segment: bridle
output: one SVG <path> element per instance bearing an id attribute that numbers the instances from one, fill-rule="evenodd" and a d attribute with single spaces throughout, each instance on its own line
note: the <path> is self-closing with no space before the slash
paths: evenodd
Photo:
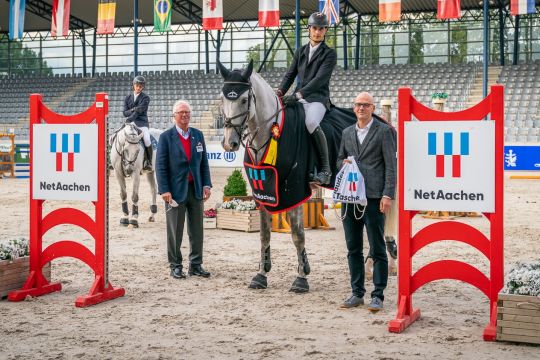
<path id="1" fill-rule="evenodd" d="M 124 177 L 129 177 L 125 172 L 125 168 L 134 165 L 138 158 L 141 147 L 139 145 L 140 140 L 136 137 L 134 140 L 132 134 L 126 134 L 125 130 L 127 126 L 131 127 L 133 130 L 133 125 L 129 124 L 126 124 L 123 129 L 124 129 L 124 136 L 125 134 L 124 144 L 121 145 L 121 149 L 118 148 L 120 142 L 117 136 L 114 147 L 117 154 L 121 157 L 122 171 Z M 133 158 L 131 160 L 125 156 L 125 151 L 126 142 L 132 145 L 137 145 L 137 150 Z"/>

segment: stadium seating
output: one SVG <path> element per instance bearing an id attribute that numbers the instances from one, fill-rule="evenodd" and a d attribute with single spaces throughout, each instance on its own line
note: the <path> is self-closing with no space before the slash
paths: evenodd
<path id="1" fill-rule="evenodd" d="M 332 102 L 339 107 L 351 107 L 354 96 L 360 91 L 371 91 L 378 105 L 382 99 L 393 99 L 392 118 L 396 120 L 397 88 L 404 86 L 412 87 L 414 96 L 429 107 L 433 92 L 447 92 L 449 97 L 444 109 L 451 111 L 465 108 L 475 81 L 481 74 L 481 64 L 455 65 L 439 63 L 418 65 L 367 65 L 358 70 L 345 70 L 338 68 L 334 71 L 331 83 Z M 110 74 L 99 73 L 94 77 L 71 76 L 37 77 L 0 77 L 3 85 L 0 89 L 0 132 L 14 127 L 18 139 L 28 138 L 28 96 L 32 93 L 42 93 L 46 104 L 59 113 L 71 114 L 81 112 L 93 102 L 96 93 L 103 91 L 109 93 L 109 131 L 119 128 L 123 122 L 123 99 L 131 90 L 132 72 L 114 72 Z M 149 116 L 152 127 L 164 129 L 171 125 L 172 106 L 177 99 L 185 99 L 192 104 L 192 124 L 205 132 L 208 140 L 220 140 L 223 133 L 219 121 L 219 103 L 218 98 L 222 84 L 221 76 L 215 73 L 205 74 L 201 71 L 151 71 L 142 73 L 147 79 L 146 91 L 151 97 Z M 538 142 L 540 134 L 540 121 L 538 96 L 540 92 L 540 68 L 538 62 L 520 65 L 503 67 L 498 82 L 506 86 L 506 104 L 505 134 L 507 142 Z M 279 84 L 286 69 L 267 69 L 261 75 L 275 88 Z"/>

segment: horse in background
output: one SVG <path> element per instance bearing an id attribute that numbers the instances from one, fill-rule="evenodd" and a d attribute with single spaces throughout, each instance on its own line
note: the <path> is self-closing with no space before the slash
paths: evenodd
<path id="1" fill-rule="evenodd" d="M 143 166 L 144 156 L 144 146 L 141 141 L 143 134 L 133 123 L 126 123 L 123 128 L 119 129 L 110 139 L 111 148 L 110 155 L 111 164 L 114 170 L 115 176 L 120 187 L 120 195 L 122 203 L 122 209 L 123 215 L 120 219 L 120 224 L 132 228 L 139 228 L 138 217 L 139 213 L 138 208 L 140 179 Z M 156 199 L 157 195 L 157 189 L 155 177 L 155 163 L 156 151 L 154 151 L 152 160 L 153 170 L 145 174 L 150 185 L 152 199 L 152 203 L 150 207 L 151 213 L 148 222 L 154 222 L 157 211 Z M 132 204 L 131 217 L 130 215 L 127 197 L 126 177 L 133 178 L 132 187 Z M 161 131 L 156 129 L 150 129 L 151 136 L 158 142 Z"/>

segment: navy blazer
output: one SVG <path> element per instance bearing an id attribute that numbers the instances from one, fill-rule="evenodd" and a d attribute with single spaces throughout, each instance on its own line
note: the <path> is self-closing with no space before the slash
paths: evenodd
<path id="1" fill-rule="evenodd" d="M 126 118 L 126 122 L 134 122 L 136 126 L 141 127 L 149 127 L 149 123 L 147 115 L 147 112 L 150 101 L 150 97 L 143 92 L 141 92 L 137 97 L 136 101 L 133 101 L 134 97 L 133 93 L 127 96 L 124 101 L 124 109 L 123 114 Z"/>
<path id="2" fill-rule="evenodd" d="M 189 162 L 181 142 L 179 138 L 179 134 L 175 126 L 162 133 L 159 139 L 156 160 L 156 174 L 159 194 L 170 192 L 173 199 L 179 203 L 185 203 L 188 191 L 188 176 L 190 171 L 193 177 L 196 199 L 203 199 L 203 186 L 212 186 L 205 142 L 203 134 L 200 130 L 190 127 L 189 128 L 191 144 L 191 159 Z"/>
<path id="3" fill-rule="evenodd" d="M 285 94 L 298 75 L 297 87 L 294 92 L 300 92 L 307 102 L 319 102 L 325 105 L 328 109 L 330 105 L 330 92 L 329 85 L 332 73 L 337 61 L 337 53 L 323 42 L 314 53 L 310 61 L 308 62 L 310 47 L 309 43 L 303 46 L 296 51 L 292 62 L 279 87 Z"/>

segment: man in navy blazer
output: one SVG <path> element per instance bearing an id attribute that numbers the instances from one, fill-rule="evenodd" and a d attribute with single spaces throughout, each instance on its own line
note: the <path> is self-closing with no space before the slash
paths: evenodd
<path id="1" fill-rule="evenodd" d="M 182 261 L 181 246 L 186 215 L 188 220 L 188 225 L 187 229 L 190 243 L 189 265 L 189 275 L 209 277 L 210 273 L 202 268 L 203 258 L 203 204 L 210 196 L 212 186 L 204 137 L 201 131 L 189 126 L 191 111 L 189 103 L 181 100 L 175 103 L 173 107 L 174 126 L 163 133 L 159 140 L 156 161 L 156 173 L 158 185 L 158 191 L 165 202 L 166 212 L 168 260 L 171 268 L 171 276 L 177 279 L 185 278 L 186 274 L 182 270 Z"/>

